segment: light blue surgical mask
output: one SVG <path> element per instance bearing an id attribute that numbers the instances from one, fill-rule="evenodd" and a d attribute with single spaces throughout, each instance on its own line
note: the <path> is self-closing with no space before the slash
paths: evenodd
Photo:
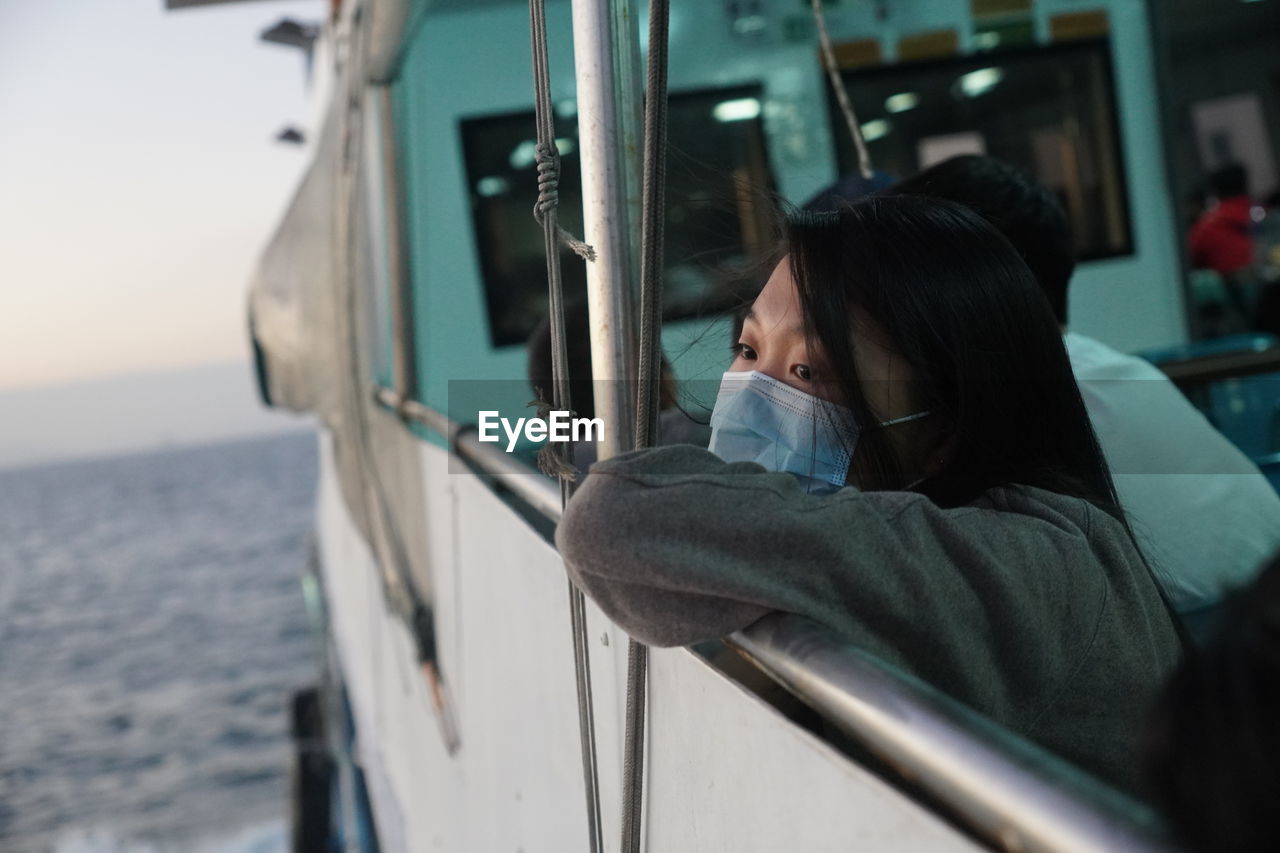
<path id="1" fill-rule="evenodd" d="M 796 476 L 808 494 L 830 494 L 844 486 L 859 432 L 850 411 L 846 408 L 808 394 L 758 371 L 725 372 L 711 417 L 712 433 L 708 450 L 727 462 L 753 461 L 772 471 L 786 472 Z M 922 412 L 882 422 L 878 426 L 888 426 L 918 419 L 930 413 Z"/>

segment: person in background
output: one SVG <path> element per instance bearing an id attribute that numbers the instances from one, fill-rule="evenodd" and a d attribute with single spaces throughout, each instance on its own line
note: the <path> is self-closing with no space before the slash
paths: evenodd
<path id="1" fill-rule="evenodd" d="M 595 418 L 595 385 L 593 381 L 588 306 L 584 298 L 571 298 L 565 302 L 565 327 L 580 333 L 566 335 L 566 353 L 570 379 L 569 390 L 572 407 L 578 417 Z M 706 448 L 710 435 L 710 427 L 693 419 L 679 406 L 676 380 L 664 354 L 662 358 L 659 397 L 658 444 L 691 444 Z M 550 317 L 543 319 L 531 334 L 527 344 L 529 386 L 537 398 L 550 402 L 552 398 L 552 350 Z M 597 445 L 592 442 L 579 442 L 574 445 L 574 466 L 583 471 L 596 461 Z"/>
<path id="2" fill-rule="evenodd" d="M 1252 265 L 1255 260 L 1255 202 L 1247 193 L 1248 179 L 1246 168 L 1239 164 L 1229 164 L 1215 171 L 1210 177 L 1210 183 L 1216 202 L 1203 213 L 1192 226 L 1189 237 L 1192 267 L 1215 270 L 1226 279 Z"/>
<path id="3" fill-rule="evenodd" d="M 1148 786 L 1179 840 L 1191 851 L 1247 853 L 1274 851 L 1280 838 L 1280 668 L 1280 552 L 1262 570 L 1254 585 L 1233 595 L 1211 637 L 1198 654 L 1188 656 L 1175 673 L 1152 711 L 1144 749 L 1144 768 Z"/>
<path id="4" fill-rule="evenodd" d="M 1264 212 L 1247 193 L 1248 178 L 1245 168 L 1239 164 L 1230 164 L 1219 169 L 1210 176 L 1210 185 L 1216 202 L 1192 225 L 1188 238 L 1191 268 L 1216 272 L 1221 280 L 1226 299 L 1224 322 L 1226 331 L 1242 332 L 1253 327 L 1255 306 L 1261 282 L 1259 278 L 1257 230 Z"/>
<path id="5" fill-rule="evenodd" d="M 1145 710 L 1181 654 L 1174 622 L 1128 529 L 1066 355 L 1057 325 L 1031 273 L 1005 238 L 974 213 L 956 204 L 908 196 L 872 197 L 827 214 L 801 214 L 788 224 L 777 266 L 747 314 L 712 414 L 711 452 L 690 446 L 645 449 L 598 462 L 568 505 L 556 533 L 557 545 L 573 580 L 631 635 L 654 646 L 693 645 L 740 630 L 773 610 L 809 616 L 861 648 L 1120 786 L 1135 783 L 1138 734 Z"/>
<path id="6" fill-rule="evenodd" d="M 857 171 L 844 174 L 834 183 L 821 190 L 802 205 L 804 211 L 826 211 L 857 200 L 866 196 L 886 189 L 894 183 L 895 178 L 887 173 L 876 169 L 868 178 Z"/>
<path id="7" fill-rule="evenodd" d="M 953 158 L 896 184 L 892 192 L 925 195 L 963 204 L 982 215 L 1009 239 L 1033 272 L 1056 317 L 1088 412 L 1110 467 L 1120 501 L 1169 599 L 1195 634 L 1231 588 L 1249 583 L 1261 562 L 1280 545 L 1280 498 L 1255 466 L 1205 419 L 1163 373 L 1146 361 L 1119 352 L 1097 340 L 1068 331 L 1068 288 L 1076 260 L 1066 217 L 1054 195 L 1011 165 L 990 157 L 969 155 Z"/>

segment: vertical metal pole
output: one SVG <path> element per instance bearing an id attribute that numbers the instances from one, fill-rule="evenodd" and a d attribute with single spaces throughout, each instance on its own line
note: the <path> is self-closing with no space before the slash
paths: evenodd
<path id="1" fill-rule="evenodd" d="M 600 460 L 631 449 L 634 441 L 634 398 L 637 358 L 637 323 L 634 304 L 638 268 L 639 151 L 639 50 L 634 0 L 574 0 L 572 5 L 585 241 L 596 250 L 596 262 L 586 265 L 596 416 L 604 420 L 605 431 L 597 454 Z"/>
<path id="2" fill-rule="evenodd" d="M 415 331 L 413 321 L 412 290 L 413 286 L 408 239 L 405 233 L 405 216 L 400 167 L 396 143 L 390 87 L 386 85 L 371 86 L 369 105 L 373 108 L 368 120 L 377 123 L 376 133 L 381 145 L 380 171 L 369 178 L 378 181 L 384 190 L 382 215 L 385 219 L 391 293 L 393 387 L 401 403 L 417 395 Z"/>

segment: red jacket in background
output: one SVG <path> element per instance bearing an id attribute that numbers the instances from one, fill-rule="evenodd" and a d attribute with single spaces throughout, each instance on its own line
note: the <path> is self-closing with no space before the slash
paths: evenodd
<path id="1" fill-rule="evenodd" d="M 1192 266 L 1198 269 L 1211 269 L 1225 276 L 1253 264 L 1255 258 L 1254 223 L 1251 213 L 1254 203 L 1248 196 L 1236 196 L 1221 201 L 1198 219 L 1192 227 L 1189 237 Z"/>

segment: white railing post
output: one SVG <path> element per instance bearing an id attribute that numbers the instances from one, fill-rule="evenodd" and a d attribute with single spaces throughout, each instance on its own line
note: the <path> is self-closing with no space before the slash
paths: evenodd
<path id="1" fill-rule="evenodd" d="M 598 454 L 600 460 L 632 448 L 634 433 L 634 397 L 637 357 L 637 329 L 634 297 L 638 271 L 640 113 L 639 50 L 635 0 L 575 0 L 572 4 L 580 161 L 582 172 L 584 240 L 595 249 L 596 261 L 587 265 L 588 302 L 595 396 L 595 416 L 604 420 L 605 432 Z"/>

